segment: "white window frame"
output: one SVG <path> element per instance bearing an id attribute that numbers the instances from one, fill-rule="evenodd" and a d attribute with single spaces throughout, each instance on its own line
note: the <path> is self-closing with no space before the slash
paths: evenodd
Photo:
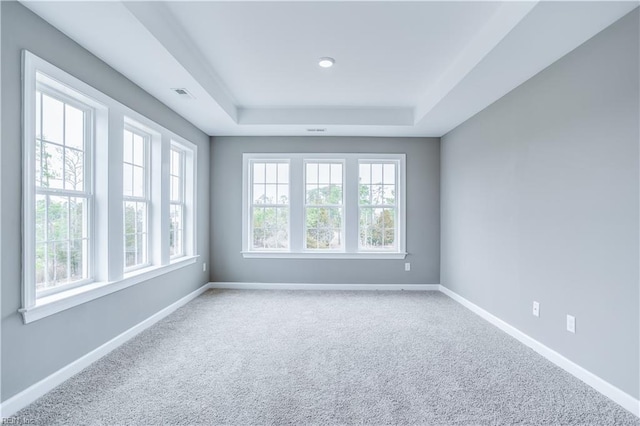
<path id="1" fill-rule="evenodd" d="M 289 248 L 291 247 L 291 209 L 290 205 L 291 195 L 291 182 L 289 182 L 288 204 L 258 204 L 254 203 L 254 196 L 253 192 L 254 184 L 254 169 L 253 165 L 256 163 L 283 164 L 287 164 L 289 167 L 289 173 L 291 173 L 291 163 L 286 159 L 271 158 L 269 159 L 250 159 L 247 165 L 249 176 L 247 203 L 247 210 L 249 231 L 249 235 L 252 236 L 254 231 L 253 224 L 253 212 L 255 208 L 282 208 L 286 207 L 288 209 L 287 222 L 287 244 Z M 290 250 L 286 248 L 264 248 L 260 251 L 271 252 L 285 252 Z M 251 240 L 247 241 L 248 247 L 252 248 L 253 244 Z"/>
<path id="2" fill-rule="evenodd" d="M 246 258 L 285 258 L 332 259 L 403 259 L 407 256 L 406 249 L 406 155 L 396 153 L 243 153 L 242 255 Z M 252 178 L 250 165 L 254 162 L 288 160 L 290 165 L 289 229 L 290 249 L 285 251 L 281 250 L 252 250 L 250 242 L 251 234 L 251 225 L 250 202 Z M 314 249 L 305 249 L 304 239 L 306 227 L 305 218 L 305 187 L 304 170 L 305 160 L 312 162 L 343 162 L 343 224 L 344 242 L 342 250 Z M 392 161 L 397 162 L 396 222 L 397 230 L 396 234 L 397 246 L 395 250 L 360 250 L 359 245 L 359 160 L 366 161 Z"/>
<path id="3" fill-rule="evenodd" d="M 87 203 L 87 217 L 88 227 L 87 232 L 88 246 L 86 264 L 86 278 L 59 286 L 38 292 L 34 290 L 34 294 L 29 297 L 44 297 L 69 290 L 86 284 L 93 281 L 94 238 L 93 227 L 94 220 L 93 209 L 94 192 L 92 174 L 93 167 L 92 160 L 92 153 L 94 149 L 94 143 L 93 130 L 95 113 L 94 108 L 100 107 L 96 103 L 66 88 L 62 88 L 58 83 L 50 79 L 45 75 L 37 73 L 35 90 L 33 96 L 38 92 L 81 110 L 84 112 L 84 144 L 83 151 L 85 158 L 83 164 L 83 191 L 75 191 L 64 188 L 44 188 L 35 186 L 36 171 L 35 166 L 35 159 L 36 155 L 34 143 L 38 137 L 34 134 L 31 147 L 25 146 L 25 153 L 33 158 L 31 166 L 25 169 L 25 178 L 34 183 L 29 188 L 25 188 L 25 192 L 29 191 L 30 202 L 34 203 L 37 195 L 85 198 Z M 34 258 L 29 257 L 35 253 L 35 238 L 28 241 L 34 245 L 25 261 L 35 262 Z M 33 214 L 36 204 L 30 204 L 29 214 Z M 35 271 L 31 268 L 28 272 L 34 274 L 33 278 L 35 282 Z M 56 143 L 42 140 L 42 142 L 63 146 Z M 35 219 L 29 225 L 35 228 Z M 35 229 L 29 229 L 29 233 L 35 233 Z"/>
<path id="4" fill-rule="evenodd" d="M 30 52 L 22 50 L 23 100 L 23 260 L 22 305 L 19 310 L 26 324 L 98 298 L 196 263 L 198 257 L 196 241 L 197 146 L 179 136 Z M 35 294 L 35 111 L 36 75 L 41 83 L 92 108 L 94 113 L 94 125 L 91 130 L 93 144 L 89 166 L 92 197 L 89 208 L 92 220 L 89 237 L 92 243 L 89 281 L 48 295 Z M 150 135 L 150 198 L 148 230 L 154 241 L 148 253 L 150 265 L 129 271 L 124 271 L 123 216 L 123 133 L 128 124 Z M 187 153 L 186 199 L 185 256 L 170 260 L 168 243 L 169 197 L 168 155 L 172 143 L 177 144 Z"/>
<path id="5" fill-rule="evenodd" d="M 196 172 L 197 146 L 183 138 L 175 137 L 171 141 L 171 149 L 177 150 L 182 153 L 182 165 L 183 176 L 181 192 L 182 218 L 183 223 L 182 242 L 182 253 L 170 257 L 171 262 L 177 262 L 186 257 L 194 256 L 196 252 L 196 234 L 195 230 L 196 214 Z M 169 205 L 173 204 L 169 199 Z M 169 245 L 167 240 L 167 250 Z"/>
<path id="6" fill-rule="evenodd" d="M 144 262 L 136 264 L 130 267 L 126 267 L 126 241 L 123 241 L 123 250 L 124 254 L 123 267 L 125 273 L 130 272 L 150 266 L 153 262 L 150 250 L 152 246 L 151 240 L 151 221 L 152 213 L 151 208 L 152 204 L 151 199 L 151 151 L 152 135 L 134 124 L 129 120 L 125 120 L 124 131 L 128 131 L 135 135 L 142 136 L 144 143 L 144 194 L 142 197 L 130 195 L 123 195 L 123 209 L 125 203 L 130 202 L 143 203 L 146 205 L 145 210 L 146 235 L 144 241 L 146 258 Z M 125 217 L 123 210 L 123 227 L 124 227 Z M 126 235 L 123 231 L 123 239 L 126 239 Z"/>
<path id="7" fill-rule="evenodd" d="M 303 165 L 304 195 L 303 199 L 304 219 L 303 223 L 304 227 L 303 236 L 304 234 L 303 246 L 305 252 L 310 252 L 325 253 L 332 252 L 339 253 L 344 252 L 346 244 L 345 223 L 345 161 L 342 159 L 327 159 L 303 158 Z M 340 164 L 342 167 L 342 203 L 338 205 L 332 205 L 328 204 L 318 205 L 308 204 L 306 199 L 307 195 L 306 190 L 308 184 L 307 169 L 307 165 L 310 164 Z M 340 208 L 342 212 L 341 215 L 341 226 L 342 248 L 332 249 L 322 249 L 306 247 L 306 236 L 308 231 L 307 224 L 307 210 L 310 208 Z"/>

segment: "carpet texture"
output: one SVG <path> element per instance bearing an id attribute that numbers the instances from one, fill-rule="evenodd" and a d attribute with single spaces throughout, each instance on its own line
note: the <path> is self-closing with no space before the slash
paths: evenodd
<path id="1" fill-rule="evenodd" d="M 81 372 L 16 415 L 39 425 L 244 425 L 319 424 L 326 425 L 359 424 L 386 425 L 640 425 L 637 418 L 444 295 L 436 292 L 260 291 L 233 290 L 211 290 Z"/>

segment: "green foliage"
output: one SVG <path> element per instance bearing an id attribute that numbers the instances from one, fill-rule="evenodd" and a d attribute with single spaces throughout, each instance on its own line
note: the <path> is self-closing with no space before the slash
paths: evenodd
<path id="1" fill-rule="evenodd" d="M 360 221 L 360 232 L 361 244 L 365 247 L 376 248 L 389 247 L 394 245 L 395 241 L 394 213 L 392 209 L 362 209 Z"/>
<path id="2" fill-rule="evenodd" d="M 38 289 L 43 289 L 45 284 L 49 287 L 83 278 L 83 238 L 85 238 L 83 226 L 84 212 L 84 200 L 71 197 L 38 196 L 35 203 L 36 229 L 36 251 L 35 255 L 36 281 Z"/>
<path id="3" fill-rule="evenodd" d="M 287 231 L 288 225 L 288 207 L 258 207 L 253 209 L 253 245 L 257 248 L 286 248 L 288 245 L 288 235 Z"/>

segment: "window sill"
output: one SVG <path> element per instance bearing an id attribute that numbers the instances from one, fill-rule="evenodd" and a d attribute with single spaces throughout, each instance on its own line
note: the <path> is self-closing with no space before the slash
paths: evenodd
<path id="1" fill-rule="evenodd" d="M 268 252 L 243 251 L 242 254 L 244 258 L 299 259 L 314 259 L 318 260 L 325 259 L 333 259 L 354 260 L 359 259 L 363 260 L 372 259 L 378 260 L 389 259 L 405 259 L 407 253 L 403 252 L 360 252 L 356 253 L 334 252 L 276 252 L 278 251 Z"/>
<path id="2" fill-rule="evenodd" d="M 107 282 L 96 282 L 44 297 L 37 300 L 35 306 L 28 308 L 19 310 L 23 317 L 24 324 L 27 324 L 65 310 L 96 299 L 132 286 L 175 270 L 194 264 L 199 256 L 195 255 L 182 257 L 173 261 L 169 265 L 154 266 L 136 270 L 125 275 L 122 280 Z"/>

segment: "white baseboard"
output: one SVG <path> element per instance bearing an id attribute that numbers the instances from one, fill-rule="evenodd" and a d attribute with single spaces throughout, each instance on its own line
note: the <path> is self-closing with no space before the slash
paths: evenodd
<path id="1" fill-rule="evenodd" d="M 209 285 L 206 284 L 146 319 L 97 348 L 26 389 L 5 401 L 0 407 L 0 419 L 9 417 L 28 405 L 107 354 L 146 329 L 150 327 L 200 295 L 209 289 Z"/>
<path id="2" fill-rule="evenodd" d="M 546 346 L 454 292 L 439 284 L 314 284 L 292 283 L 253 283 L 213 282 L 207 284 L 165 308 L 75 361 L 9 399 L 0 405 L 0 419 L 11 416 L 34 401 L 124 343 L 200 295 L 210 288 L 227 289 L 304 290 L 376 290 L 440 291 L 543 356 L 550 361 L 640 418 L 640 401 Z"/>
<path id="3" fill-rule="evenodd" d="M 209 282 L 210 288 L 225 289 L 245 289 L 268 290 L 369 290 L 392 291 L 399 291 L 403 290 L 410 291 L 439 291 L 440 284 L 329 284 L 307 283 L 259 283 L 237 282 Z"/>
<path id="4" fill-rule="evenodd" d="M 636 416 L 640 417 L 640 401 L 596 375 L 575 363 L 492 314 L 440 284 L 440 291 L 500 329 L 535 351 L 556 365 L 582 381 L 627 410 Z"/>

